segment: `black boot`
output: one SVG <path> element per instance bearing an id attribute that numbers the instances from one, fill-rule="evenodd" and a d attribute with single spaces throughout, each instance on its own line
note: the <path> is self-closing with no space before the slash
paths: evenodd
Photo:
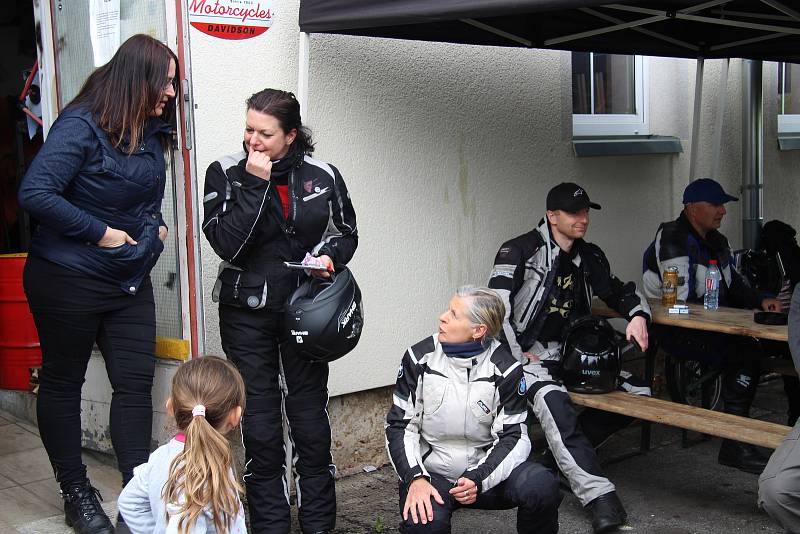
<path id="1" fill-rule="evenodd" d="M 77 534 L 114 534 L 114 529 L 110 520 L 103 510 L 98 497 L 102 498 L 98 490 L 87 481 L 71 485 L 65 490 L 61 490 L 64 501 L 65 521 L 68 526 L 73 528 Z"/>
<path id="2" fill-rule="evenodd" d="M 627 518 L 627 514 L 616 492 L 613 491 L 595 498 L 585 506 L 593 514 L 592 525 L 595 533 L 600 534 L 614 531 L 620 526 L 624 524 Z"/>
<path id="3" fill-rule="evenodd" d="M 766 466 L 768 458 L 759 451 L 756 447 L 752 445 L 726 439 L 722 441 L 718 456 L 718 462 L 723 465 L 733 467 L 748 473 L 757 474 L 761 474 Z"/>

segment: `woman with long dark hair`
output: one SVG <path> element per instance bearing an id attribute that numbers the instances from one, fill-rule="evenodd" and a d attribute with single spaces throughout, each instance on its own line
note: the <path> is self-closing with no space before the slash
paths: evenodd
<path id="1" fill-rule="evenodd" d="M 93 71 L 74 100 L 65 108 L 50 130 L 48 138 L 22 181 L 19 193 L 20 204 L 39 223 L 33 236 L 24 275 L 24 286 L 41 342 L 42 356 L 37 412 L 40 434 L 63 495 L 66 521 L 77 533 L 106 534 L 114 531 L 111 522 L 100 506 L 97 490 L 89 483 L 81 456 L 81 388 L 94 343 L 102 353 L 113 391 L 110 412 L 110 432 L 124 486 L 132 476 L 133 467 L 147 461 L 151 442 L 152 410 L 151 393 L 155 364 L 155 305 L 149 273 L 162 251 L 167 229 L 160 213 L 166 178 L 164 152 L 170 140 L 177 81 L 177 57 L 168 47 L 149 36 L 135 35 L 122 44 L 109 63 Z"/>
<path id="2" fill-rule="evenodd" d="M 314 147 L 309 132 L 301 123 L 300 106 L 293 93 L 267 88 L 248 98 L 243 152 L 221 158 L 208 167 L 205 185 L 203 230 L 215 252 L 223 259 L 213 297 L 219 302 L 220 330 L 223 349 L 243 375 L 247 390 L 247 406 L 242 425 L 247 471 L 245 478 L 251 528 L 255 533 L 289 534 L 290 520 L 282 420 L 282 402 L 289 422 L 289 433 L 294 446 L 299 518 L 303 533 L 328 533 L 335 526 L 336 506 L 330 428 L 327 412 L 328 363 L 311 363 L 285 353 L 286 337 L 283 312 L 286 300 L 306 276 L 300 271 L 288 269 L 283 262 L 298 262 L 310 254 L 330 269 L 348 263 L 357 247 L 356 217 L 347 188 L 337 168 L 309 156 Z M 326 271 L 310 271 L 320 277 L 330 276 Z M 279 384 L 279 374 L 283 380 L 283 391 Z"/>

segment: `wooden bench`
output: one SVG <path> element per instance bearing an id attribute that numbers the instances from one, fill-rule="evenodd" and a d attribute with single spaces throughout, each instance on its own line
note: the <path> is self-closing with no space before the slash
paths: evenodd
<path id="1" fill-rule="evenodd" d="M 586 395 L 572 394 L 574 402 L 579 405 L 594 407 L 601 410 L 628 415 L 642 420 L 642 433 L 641 450 L 650 450 L 650 423 L 655 422 L 684 429 L 684 445 L 686 445 L 686 429 L 707 434 L 772 448 L 777 448 L 789 431 L 791 427 L 732 415 L 681 404 L 619 392 L 604 395 Z M 686 315 L 669 314 L 667 308 L 661 305 L 660 299 L 648 299 L 652 312 L 653 324 L 783 341 L 788 341 L 788 327 L 784 325 L 761 325 L 754 322 L 752 310 L 746 310 L 722 307 L 714 311 L 705 310 L 701 304 L 689 304 L 690 313 Z M 645 378 L 649 383 L 653 381 L 658 339 L 651 332 L 650 345 L 645 355 Z M 770 359 L 762 360 L 764 371 L 790 375 L 796 374 L 789 360 Z M 593 301 L 591 313 L 605 317 L 614 317 L 619 315 L 599 301 Z"/>
<path id="2" fill-rule="evenodd" d="M 791 429 L 789 426 L 728 414 L 644 396 L 617 391 L 605 394 L 588 394 L 570 393 L 572 399 L 575 404 L 630 416 L 639 419 L 685 429 L 774 449 L 780 445 Z"/>

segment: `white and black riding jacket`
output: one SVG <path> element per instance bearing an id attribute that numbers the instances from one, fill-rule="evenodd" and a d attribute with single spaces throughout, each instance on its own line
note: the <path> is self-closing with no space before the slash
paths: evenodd
<path id="1" fill-rule="evenodd" d="M 391 408 L 387 416 L 385 432 L 388 453 L 398 475 L 407 484 L 419 477 L 435 473 L 453 482 L 462 476 L 474 481 L 481 492 L 487 491 L 506 479 L 514 468 L 527 459 L 530 449 L 526 420 L 527 413 L 525 384 L 521 367 L 505 346 L 494 340 L 484 352 L 472 357 L 451 357 L 444 353 L 435 335 L 407 349 L 400 365 Z"/>
<path id="2" fill-rule="evenodd" d="M 539 314 L 547 311 L 543 305 L 554 283 L 560 248 L 552 238 L 547 220 L 543 218 L 536 228 L 503 244 L 496 255 L 488 286 L 498 292 L 506 305 L 506 316 L 504 322 L 504 334 L 514 356 L 521 362 L 527 362 L 523 354 L 537 343 L 538 334 L 533 327 Z M 609 262 L 599 246 L 578 239 L 574 242 L 577 252 L 572 260 L 582 273 L 578 281 L 580 287 L 576 293 L 584 298 L 577 298 L 572 318 L 590 314 L 592 297 L 596 295 L 610 307 L 629 320 L 638 315 L 645 317 L 649 323 L 651 315 L 649 304 L 633 282 L 624 283 L 611 273 Z M 555 359 L 559 357 L 557 348 L 539 351 L 537 346 L 537 353 L 543 359 Z"/>
<path id="3" fill-rule="evenodd" d="M 298 273 L 283 266 L 283 261 L 301 261 L 307 252 L 317 255 L 328 255 L 336 265 L 344 265 L 352 258 L 357 246 L 356 216 L 346 185 L 339 172 L 334 166 L 299 153 L 288 169 L 283 173 L 288 187 L 288 217 L 284 217 L 280 197 L 274 184 L 276 173 L 273 165 L 273 180 L 263 180 L 246 171 L 247 154 L 243 151 L 220 159 L 209 166 L 205 182 L 203 231 L 215 252 L 226 262 L 244 270 L 255 272 L 266 277 L 268 286 L 267 307 L 280 308 L 298 283 Z"/>

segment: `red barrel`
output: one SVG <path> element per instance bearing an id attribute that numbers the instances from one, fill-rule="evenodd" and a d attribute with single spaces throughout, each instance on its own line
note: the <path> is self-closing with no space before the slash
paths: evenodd
<path id="1" fill-rule="evenodd" d="M 0 255 L 0 389 L 8 389 L 25 390 L 29 389 L 29 368 L 41 366 L 41 353 L 39 339 L 23 288 L 22 277 L 27 254 Z"/>

